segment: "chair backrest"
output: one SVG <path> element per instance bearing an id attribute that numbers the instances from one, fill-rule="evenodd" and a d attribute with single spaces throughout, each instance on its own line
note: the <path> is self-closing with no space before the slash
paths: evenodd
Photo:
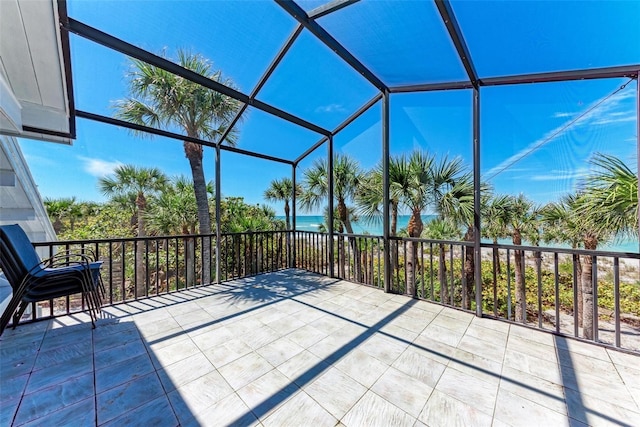
<path id="1" fill-rule="evenodd" d="M 4 273 L 6 278 L 13 288 L 17 288 L 30 270 L 41 262 L 38 255 L 23 229 L 18 224 L 8 225 L 0 226 L 0 267 Z"/>

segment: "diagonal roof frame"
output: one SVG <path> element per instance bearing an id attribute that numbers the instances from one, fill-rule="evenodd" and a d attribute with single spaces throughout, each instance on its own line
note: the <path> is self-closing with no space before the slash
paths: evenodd
<path id="1" fill-rule="evenodd" d="M 131 44 L 74 19 L 69 17 L 68 22 L 62 24 L 64 29 L 94 42 L 131 57 L 146 62 L 210 89 L 288 121 L 323 135 L 329 135 L 330 131 L 271 105 L 250 97 L 239 91 L 187 69 L 175 63 Z"/>
<path id="2" fill-rule="evenodd" d="M 261 90 L 275 70 L 298 37 L 304 28 L 300 23 L 293 31 L 270 64 L 250 94 L 250 99 L 255 100 L 260 90 Z M 218 144 L 222 144 L 229 135 L 249 105 L 245 103 L 238 112 L 229 125 L 222 136 L 220 138 Z"/>
<path id="3" fill-rule="evenodd" d="M 143 132 L 164 137 L 181 141 L 186 141 L 205 146 L 245 155 L 252 157 L 293 165 L 293 161 L 238 148 L 226 145 L 218 145 L 217 143 L 196 138 L 168 131 L 121 120 L 115 118 L 80 110 L 75 110 L 76 117 L 87 119 L 98 122 L 117 126 L 136 131 Z"/>
<path id="4" fill-rule="evenodd" d="M 379 93 L 357 110 L 334 129 L 331 136 L 334 136 L 354 121 L 370 108 L 374 105 L 382 98 L 383 94 Z M 293 165 L 297 167 L 300 162 L 323 144 L 328 141 L 329 137 L 325 136 L 308 149 L 293 162 Z"/>
<path id="5" fill-rule="evenodd" d="M 333 51 L 381 92 L 388 90 L 387 85 L 381 80 L 354 56 L 330 34 L 312 18 L 293 0 L 275 0 L 282 8 L 314 35 L 323 43 Z"/>
<path id="6" fill-rule="evenodd" d="M 301 19 L 293 15 L 300 23 L 289 38 L 252 92 L 252 96 L 248 96 L 236 90 L 192 72 L 164 59 L 70 18 L 61 24 L 63 28 L 98 43 L 125 54 L 129 53 L 120 49 L 124 47 L 142 56 L 141 61 L 151 57 L 151 61 L 159 60 L 159 64 L 151 63 L 166 69 L 162 63 L 169 66 L 169 71 L 216 91 L 243 102 L 242 112 L 250 105 L 261 110 L 326 136 L 308 150 L 312 152 L 325 141 L 327 136 L 339 132 L 340 126 L 332 132 L 298 117 L 258 100 L 254 99 L 258 92 L 266 82 L 297 36 L 302 26 L 306 28 L 310 26 L 317 28 L 320 35 L 325 34 L 329 39 L 322 38 L 312 31 L 313 34 L 330 47 L 332 39 L 346 53 L 346 57 L 333 50 L 353 68 L 365 75 L 371 72 L 355 58 L 319 25 L 315 22 L 315 18 L 334 12 L 355 3 L 360 0 L 334 0 L 311 11 L 308 16 L 296 3 L 290 0 L 276 0 L 286 11 L 289 5 L 307 19 Z M 543 73 L 496 77 L 481 79 L 477 77 L 467 48 L 448 0 L 434 0 L 441 13 L 450 34 L 458 38 L 458 43 L 454 42 L 463 62 L 468 61 L 465 67 L 470 75 L 470 81 L 475 76 L 477 85 L 482 86 L 588 79 L 615 77 L 637 77 L 640 66 L 609 67 L 598 69 Z M 396 93 L 461 89 L 470 89 L 476 87 L 473 82 L 462 81 L 401 86 L 385 88 L 389 93 Z M 361 108 L 348 119 L 352 121 L 364 112 Z M 364 68 L 364 73 L 350 61 L 350 57 Z M 83 28 L 94 32 L 90 36 L 82 33 Z M 98 38 L 105 37 L 102 41 L 92 39 L 98 33 Z M 228 127 L 225 139 L 232 127 Z M 239 121 L 239 115 L 235 121 Z M 302 159 L 298 158 L 295 163 Z"/>
<path id="7" fill-rule="evenodd" d="M 310 19 L 317 19 L 327 15 L 359 1 L 361 0 L 333 0 L 310 11 L 308 15 Z"/>
<path id="8" fill-rule="evenodd" d="M 448 32 L 450 38 L 454 45 L 471 83 L 476 90 L 479 86 L 479 79 L 469 51 L 468 47 L 460 29 L 459 25 L 450 4 L 449 0 L 434 0 L 437 8 Z"/>

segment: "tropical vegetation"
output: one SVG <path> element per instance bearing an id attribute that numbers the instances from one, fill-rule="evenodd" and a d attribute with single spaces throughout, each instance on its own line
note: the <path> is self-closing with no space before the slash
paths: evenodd
<path id="1" fill-rule="evenodd" d="M 480 268 L 483 286 L 482 309 L 525 323 L 557 303 L 564 312 L 573 313 L 586 338 L 594 338 L 594 301 L 597 295 L 600 308 L 613 302 L 606 292 L 613 286 L 612 277 L 594 277 L 593 258 L 589 253 L 559 259 L 558 301 L 555 300 L 553 275 L 540 250 L 518 249 L 520 245 L 561 244 L 574 249 L 594 249 L 618 236 L 637 235 L 638 209 L 636 176 L 623 162 L 612 156 L 597 154 L 592 159 L 592 173 L 582 181 L 579 190 L 556 201 L 539 207 L 523 195 L 495 194 L 483 184 L 481 203 L 483 237 L 495 243 L 490 261 L 483 258 Z M 475 258 L 473 254 L 473 185 L 468 168 L 457 158 L 452 159 L 417 150 L 408 154 L 390 158 L 389 205 L 392 241 L 389 248 L 393 290 L 470 309 L 475 308 Z M 110 199 L 105 203 L 81 202 L 74 199 L 47 199 L 44 203 L 61 238 L 93 239 L 102 237 L 185 236 L 179 243 L 183 256 L 172 264 L 183 263 L 185 275 L 175 283 L 190 285 L 204 282 L 194 274 L 205 265 L 203 248 L 192 236 L 198 232 L 198 206 L 192 182 L 184 176 L 169 179 L 159 170 L 123 165 L 112 176 L 100 179 L 99 186 Z M 290 178 L 277 179 L 267 184 L 263 198 L 284 207 L 285 217 L 280 220 L 268 205 L 249 205 L 240 197 L 221 198 L 220 230 L 226 250 L 221 254 L 225 278 L 260 271 L 265 259 L 290 259 L 292 241 L 287 233 L 270 238 L 259 232 L 291 229 L 290 209 L 295 200 L 301 210 L 314 211 L 323 208 L 328 222 L 327 199 L 329 192 L 328 164 L 318 161 L 302 173 L 303 180 L 294 193 Z M 349 156 L 339 154 L 334 157 L 334 231 L 347 236 L 335 240 L 337 276 L 380 285 L 383 277 L 380 244 L 353 234 L 353 221 L 380 223 L 383 215 L 382 170 L 380 165 L 366 172 Z M 640 283 L 624 282 L 626 296 L 621 305 L 640 315 Z M 516 248 L 511 250 L 511 266 L 497 245 L 507 237 Z M 402 211 L 411 215 L 406 230 L 397 230 L 397 218 Z M 149 273 L 142 264 L 136 266 L 136 282 L 149 281 Z M 319 249 L 309 247 L 301 257 L 320 256 Z M 135 250 L 137 263 L 146 257 L 141 244 Z M 214 197 L 212 182 L 206 186 L 208 198 Z M 424 213 L 433 215 L 424 223 Z M 212 230 L 217 221 L 210 220 Z M 410 238 L 400 241 L 401 234 Z"/>
<path id="2" fill-rule="evenodd" d="M 198 139 L 235 146 L 237 133 L 228 127 L 240 108 L 240 102 L 160 68 L 136 59 L 131 59 L 131 66 L 128 78 L 130 96 L 116 103 L 116 117 L 126 121 L 151 127 L 168 129 L 179 128 L 187 138 L 183 144 L 185 153 L 190 165 L 193 181 L 193 189 L 197 205 L 199 232 L 205 235 L 211 234 L 211 224 L 206 182 L 203 165 L 203 146 L 188 139 Z M 198 54 L 179 48 L 176 61 L 180 66 L 230 87 L 235 87 L 232 80 L 223 76 L 221 70 L 214 70 L 212 62 Z M 210 259 L 208 245 L 205 245 L 205 259 Z M 204 276 L 209 277 L 208 268 Z M 138 132 L 143 136 L 149 133 Z M 226 139 L 221 140 L 226 133 Z"/>

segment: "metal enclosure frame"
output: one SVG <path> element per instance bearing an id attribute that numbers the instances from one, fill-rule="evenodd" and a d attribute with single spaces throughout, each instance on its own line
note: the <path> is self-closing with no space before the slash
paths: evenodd
<path id="1" fill-rule="evenodd" d="M 176 64 L 67 16 L 65 0 L 58 0 L 63 38 L 68 38 L 69 33 L 73 33 L 116 51 L 158 67 L 244 103 L 219 141 L 207 141 L 134 124 L 84 111 L 76 110 L 71 99 L 73 137 L 75 137 L 75 117 L 87 119 L 184 141 L 193 142 L 216 149 L 216 201 L 218 245 L 220 240 L 219 214 L 220 204 L 220 155 L 222 150 L 292 165 L 292 180 L 294 184 L 293 205 L 293 231 L 296 227 L 296 198 L 297 166 L 305 158 L 326 142 L 329 186 L 328 204 L 329 208 L 329 240 L 333 240 L 334 233 L 333 224 L 333 140 L 336 135 L 380 100 L 382 104 L 382 152 L 384 205 L 383 234 L 385 256 L 384 290 L 390 292 L 389 229 L 389 140 L 390 126 L 389 109 L 391 94 L 400 93 L 472 89 L 473 138 L 470 142 L 473 152 L 474 208 L 474 244 L 476 303 L 476 315 L 481 316 L 480 238 L 481 234 L 480 192 L 480 104 L 481 88 L 487 86 L 509 85 L 623 77 L 638 79 L 640 64 L 635 65 L 482 78 L 476 72 L 471 55 L 457 21 L 449 0 L 433 0 L 467 75 L 468 80 L 389 87 L 318 23 L 317 19 L 353 4 L 359 0 L 333 0 L 307 13 L 294 0 L 274 0 L 278 5 L 299 23 L 280 49 L 250 94 L 246 94 L 195 73 Z M 337 54 L 341 59 L 366 79 L 379 93 L 331 131 L 256 99 L 258 94 L 304 29 L 308 31 Z M 223 145 L 229 134 L 241 119 L 248 106 L 255 108 L 320 134 L 322 138 L 296 159 L 285 159 Z M 636 95 L 638 107 L 638 134 L 640 139 L 640 84 Z M 636 141 L 638 149 L 638 167 L 640 175 L 640 142 Z M 333 245 L 328 245 L 329 259 L 333 259 Z M 296 262 L 295 244 L 290 258 Z M 330 261 L 329 266 L 330 276 L 334 276 L 333 265 Z M 65 55 L 65 61 L 70 61 L 69 55 Z M 72 86 L 69 81 L 69 88 L 72 94 Z M 215 278 L 219 279 L 219 269 Z"/>

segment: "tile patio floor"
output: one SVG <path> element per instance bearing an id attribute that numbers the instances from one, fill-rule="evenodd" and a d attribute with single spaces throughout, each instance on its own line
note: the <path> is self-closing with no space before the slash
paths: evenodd
<path id="1" fill-rule="evenodd" d="M 69 316 L 7 330 L 0 340 L 0 425 L 144 426 L 249 425 L 280 426 L 525 426 L 640 425 L 640 358 L 498 321 L 480 319 L 466 313 L 297 270 L 290 270 L 106 308 L 97 328 L 93 331 L 84 315 Z"/>

